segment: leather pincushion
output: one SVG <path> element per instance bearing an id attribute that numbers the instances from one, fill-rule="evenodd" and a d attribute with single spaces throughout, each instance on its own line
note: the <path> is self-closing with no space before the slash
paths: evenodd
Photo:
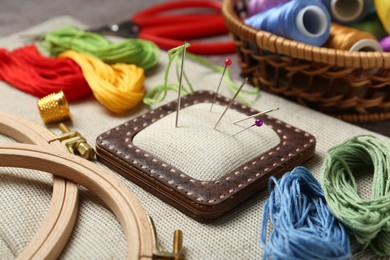
<path id="1" fill-rule="evenodd" d="M 232 136 L 242 129 L 253 124 L 251 119 L 237 125 L 232 124 L 233 121 L 259 112 L 237 102 L 233 104 L 215 130 L 213 126 L 230 100 L 219 95 L 211 113 L 210 108 L 215 93 L 207 91 L 199 91 L 190 95 L 182 97 L 178 128 L 175 128 L 176 100 L 158 108 L 150 111 L 100 135 L 97 139 L 97 158 L 106 165 L 196 220 L 203 222 L 210 222 L 218 218 L 255 194 L 261 192 L 267 185 L 269 176 L 279 176 L 304 162 L 314 154 L 315 146 L 315 137 L 268 115 L 261 116 L 265 124 L 259 128 L 255 126 L 239 134 Z"/>

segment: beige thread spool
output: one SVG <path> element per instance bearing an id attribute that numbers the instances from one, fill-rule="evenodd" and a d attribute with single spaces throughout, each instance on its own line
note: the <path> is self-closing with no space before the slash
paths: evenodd
<path id="1" fill-rule="evenodd" d="M 71 116 L 68 103 L 64 94 L 62 91 L 55 93 L 51 94 L 42 98 L 38 102 L 38 108 L 40 115 L 42 119 L 45 124 L 63 121 L 67 120 L 71 120 Z"/>

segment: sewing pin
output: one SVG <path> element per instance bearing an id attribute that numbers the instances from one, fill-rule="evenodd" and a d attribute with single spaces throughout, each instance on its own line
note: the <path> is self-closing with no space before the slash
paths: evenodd
<path id="1" fill-rule="evenodd" d="M 247 127 L 232 135 L 233 137 L 245 131 L 254 126 L 261 127 L 264 123 L 264 121 L 263 120 L 258 118 L 258 119 L 255 120 L 255 123 Z"/>
<path id="2" fill-rule="evenodd" d="M 177 108 L 176 117 L 175 126 L 177 129 L 178 125 L 179 113 L 181 105 L 181 98 L 182 84 L 183 70 L 185 58 L 186 52 L 186 41 L 183 46 L 182 56 L 181 67 L 180 75 L 179 80 L 179 88 L 178 93 Z"/>
<path id="3" fill-rule="evenodd" d="M 227 106 L 219 118 L 214 127 L 215 130 L 216 128 L 227 111 L 231 106 L 233 103 L 235 99 L 238 95 L 239 93 L 245 85 L 248 80 L 248 78 L 245 78 L 241 85 L 235 94 L 233 98 L 232 98 Z"/>
<path id="4" fill-rule="evenodd" d="M 227 68 L 229 66 L 233 63 L 232 62 L 230 59 L 226 58 L 225 61 L 225 66 L 220 80 L 215 94 L 214 99 L 212 103 L 210 108 L 210 112 L 211 112 L 214 104 L 215 104 L 219 90 L 223 79 Z"/>
<path id="5" fill-rule="evenodd" d="M 257 113 L 247 117 L 234 121 L 233 120 L 233 124 L 236 124 L 240 122 L 244 121 L 248 119 L 255 118 L 265 114 L 267 114 L 274 111 L 279 109 L 279 107 L 271 109 L 270 109 L 266 111 Z"/>

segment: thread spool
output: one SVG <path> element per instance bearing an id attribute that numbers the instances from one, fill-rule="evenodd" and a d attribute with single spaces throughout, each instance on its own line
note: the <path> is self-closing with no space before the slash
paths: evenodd
<path id="1" fill-rule="evenodd" d="M 380 42 L 380 44 L 385 52 L 390 52 L 390 36 L 383 38 Z"/>
<path id="2" fill-rule="evenodd" d="M 328 8 L 332 18 L 332 21 L 344 24 L 352 24 L 357 22 L 361 20 L 369 14 L 373 6 L 372 0 L 323 0 L 324 5 Z"/>
<path id="3" fill-rule="evenodd" d="M 272 0 L 274 1 L 266 0 L 250 0 L 248 4 L 248 11 L 247 9 L 248 16 L 252 16 L 270 9 L 275 7 L 286 3 L 290 1 L 288 0 Z"/>
<path id="4" fill-rule="evenodd" d="M 376 51 L 382 51 L 382 48 L 376 39 L 372 34 L 365 32 L 352 28 L 333 23 L 331 27 L 330 33 L 330 37 L 324 46 L 326 47 L 340 50 L 359 51 L 371 52 Z"/>
<path id="5" fill-rule="evenodd" d="M 260 13 L 245 20 L 245 23 L 259 30 L 264 30 L 283 37 L 312 45 L 319 46 L 325 43 L 329 36 L 330 24 L 330 17 L 325 7 L 321 2 L 314 0 L 295 0 L 271 9 L 263 13 Z"/>
<path id="6" fill-rule="evenodd" d="M 388 35 L 377 15 L 376 13 L 372 13 L 367 17 L 363 20 L 358 23 L 350 25 L 352 27 L 359 30 L 370 33 L 376 37 L 377 40 L 382 39 Z"/>
<path id="7" fill-rule="evenodd" d="M 390 2 L 387 0 L 374 0 L 375 5 L 377 14 L 383 25 L 388 34 L 390 34 Z"/>

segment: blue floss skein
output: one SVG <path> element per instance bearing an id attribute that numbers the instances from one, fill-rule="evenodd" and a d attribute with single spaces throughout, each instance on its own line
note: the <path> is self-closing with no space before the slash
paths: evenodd
<path id="1" fill-rule="evenodd" d="M 375 10 L 373 0 L 321 0 L 326 7 L 329 11 L 332 19 L 332 21 L 343 24 L 350 25 L 360 21 L 366 17 Z"/>
<path id="2" fill-rule="evenodd" d="M 261 233 L 261 243 L 263 244 L 265 251 L 263 258 L 269 259 L 348 259 L 351 257 L 350 246 L 350 240 L 343 225 L 337 221 L 326 204 L 323 191 L 319 183 L 305 167 L 300 166 L 287 173 L 278 181 L 273 176 L 269 181 L 269 191 L 274 183 L 275 187 L 270 193 L 270 195 L 264 206 Z M 267 239 L 267 231 L 268 219 L 269 217 L 273 229 L 270 234 L 268 244 L 266 243 Z"/>
<path id="3" fill-rule="evenodd" d="M 326 42 L 329 36 L 331 21 L 329 13 L 323 4 L 317 0 L 294 0 L 283 5 L 270 9 L 265 12 L 258 14 L 246 19 L 245 23 L 259 30 L 263 30 L 293 40 L 316 46 L 320 46 Z"/>

